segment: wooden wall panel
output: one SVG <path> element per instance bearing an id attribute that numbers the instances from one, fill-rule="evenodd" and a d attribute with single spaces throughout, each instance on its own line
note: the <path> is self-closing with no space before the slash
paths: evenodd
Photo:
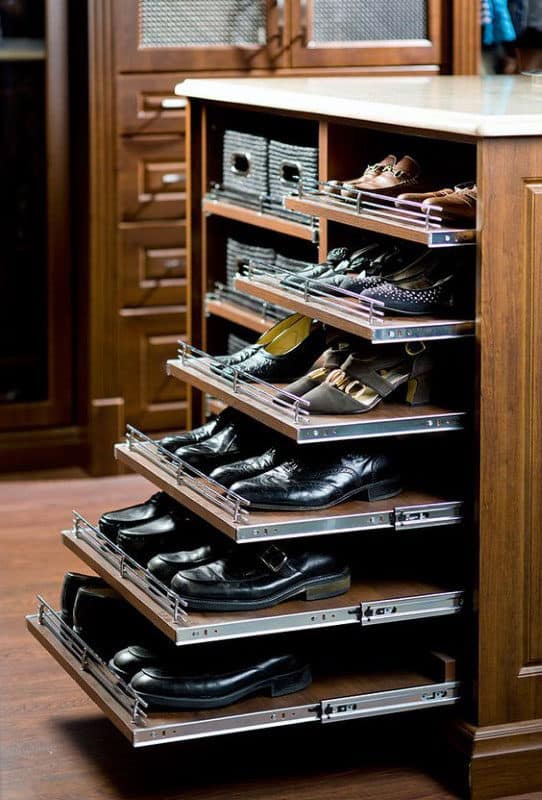
<path id="1" fill-rule="evenodd" d="M 479 144 L 478 186 L 482 200 L 481 245 L 484 256 L 481 268 L 479 322 L 481 403 L 480 408 L 480 484 L 479 507 L 480 537 L 479 624 L 479 723 L 485 725 L 542 717 L 542 528 L 540 523 L 542 468 L 541 447 L 542 440 L 540 386 L 542 355 L 542 291 L 540 238 L 542 234 L 541 199 L 542 152 L 536 139 L 486 140 Z"/>

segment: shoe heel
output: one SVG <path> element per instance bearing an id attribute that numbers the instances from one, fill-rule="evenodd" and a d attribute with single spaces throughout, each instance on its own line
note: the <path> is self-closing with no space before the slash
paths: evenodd
<path id="1" fill-rule="evenodd" d="M 271 682 L 270 689 L 270 697 L 277 697 L 296 692 L 308 687 L 312 681 L 311 669 L 307 667 L 302 670 L 284 676 L 278 677 Z"/>
<path id="2" fill-rule="evenodd" d="M 428 403 L 431 398 L 431 393 L 432 385 L 430 373 L 426 373 L 410 378 L 407 383 L 406 396 L 406 403 L 412 406 Z"/>
<path id="3" fill-rule="evenodd" d="M 323 581 L 317 584 L 314 584 L 306 588 L 303 595 L 305 600 L 310 601 L 329 598 L 346 593 L 350 589 L 351 581 L 350 575 L 347 575 L 333 580 Z"/>
<path id="4" fill-rule="evenodd" d="M 371 502 L 388 499 L 396 496 L 403 490 L 399 478 L 392 478 L 375 483 L 361 491 L 358 495 L 359 498 Z"/>

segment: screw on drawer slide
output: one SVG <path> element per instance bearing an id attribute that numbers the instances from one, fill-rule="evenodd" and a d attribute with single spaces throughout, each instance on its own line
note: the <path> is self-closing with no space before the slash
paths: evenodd
<path id="1" fill-rule="evenodd" d="M 460 590 L 450 592 L 441 592 L 433 594 L 371 602 L 364 602 L 360 603 L 359 617 L 362 626 L 381 624 L 391 622 L 411 620 L 454 614 L 460 612 L 463 606 L 463 594 Z"/>
<path id="2" fill-rule="evenodd" d="M 448 682 L 409 687 L 401 689 L 370 693 L 363 695 L 321 701 L 320 718 L 322 723 L 326 723 L 349 719 L 377 716 L 424 708 L 428 706 L 438 706 L 454 704 L 460 699 L 460 684 L 454 680 Z"/>

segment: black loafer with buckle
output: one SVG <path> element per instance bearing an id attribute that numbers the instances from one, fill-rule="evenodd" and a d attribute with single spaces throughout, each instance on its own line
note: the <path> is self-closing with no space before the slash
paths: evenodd
<path id="1" fill-rule="evenodd" d="M 196 569 L 178 572 L 172 580 L 171 587 L 192 609 L 220 611 L 233 611 L 266 608 L 293 597 L 302 597 L 308 600 L 327 598 L 345 593 L 350 588 L 350 569 L 334 554 L 302 550 L 292 545 L 282 548 L 272 545 L 259 552 L 233 552 L 225 558 Z"/>

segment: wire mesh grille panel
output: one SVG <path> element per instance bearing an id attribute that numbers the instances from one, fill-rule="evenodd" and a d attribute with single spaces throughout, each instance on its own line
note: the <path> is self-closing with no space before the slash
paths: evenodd
<path id="1" fill-rule="evenodd" d="M 139 0 L 139 47 L 146 48 L 232 45 L 262 45 L 266 43 L 267 35 L 267 0 Z"/>
<path id="2" fill-rule="evenodd" d="M 310 39 L 314 42 L 330 43 L 335 42 L 352 42 L 390 40 L 428 39 L 428 23 L 427 0 L 339 0 L 312 0 L 312 10 L 310 32 Z"/>

